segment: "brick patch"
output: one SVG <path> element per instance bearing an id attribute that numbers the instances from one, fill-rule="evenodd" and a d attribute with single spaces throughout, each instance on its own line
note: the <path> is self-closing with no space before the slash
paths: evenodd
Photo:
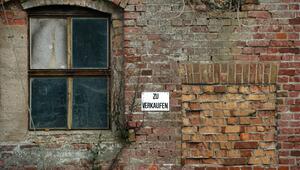
<path id="1" fill-rule="evenodd" d="M 182 85 L 182 92 L 183 123 L 182 134 L 182 156 L 184 164 L 193 165 L 195 164 L 203 166 L 208 165 L 218 166 L 253 165 L 275 165 L 277 156 L 276 151 L 275 132 L 276 134 L 275 111 L 276 89 L 275 85 L 186 85 Z M 300 153 L 296 151 L 291 154 L 296 156 Z"/>
<path id="2" fill-rule="evenodd" d="M 259 62 L 261 63 L 217 63 L 205 64 L 197 63 L 181 64 L 181 72 L 182 82 L 185 84 L 249 84 L 247 83 L 256 84 L 275 84 L 277 79 L 278 63 L 265 63 Z"/>

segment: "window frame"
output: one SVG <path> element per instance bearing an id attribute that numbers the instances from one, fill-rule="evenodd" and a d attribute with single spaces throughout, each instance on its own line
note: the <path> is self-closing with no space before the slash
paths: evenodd
<path id="1" fill-rule="evenodd" d="M 67 84 L 67 123 L 66 128 L 58 128 L 54 127 L 50 128 L 41 128 L 31 127 L 31 123 L 32 117 L 29 108 L 28 115 L 28 130 L 32 131 L 39 130 L 52 130 L 62 130 L 64 131 L 69 130 L 73 131 L 80 130 L 107 130 L 111 129 L 111 90 L 110 86 L 112 83 L 111 58 L 111 15 L 107 13 L 103 13 L 92 9 L 81 7 L 72 6 L 56 5 L 51 5 L 53 6 L 37 7 L 33 8 L 27 11 L 28 13 L 28 28 L 27 32 L 28 38 L 28 56 L 27 63 L 28 77 L 27 81 L 28 83 L 28 107 L 31 108 L 31 78 L 49 78 L 62 77 L 66 78 Z M 66 51 L 67 69 L 35 69 L 31 68 L 31 44 L 30 19 L 32 18 L 41 18 L 50 19 L 61 18 L 67 20 L 67 47 Z M 107 68 L 71 68 L 72 52 L 72 19 L 77 17 L 84 18 L 102 18 L 107 20 Z M 76 77 L 101 77 L 107 79 L 107 122 L 108 126 L 100 128 L 72 128 L 72 120 L 69 116 L 73 117 L 73 92 L 72 88 L 73 84 L 71 84 Z"/>

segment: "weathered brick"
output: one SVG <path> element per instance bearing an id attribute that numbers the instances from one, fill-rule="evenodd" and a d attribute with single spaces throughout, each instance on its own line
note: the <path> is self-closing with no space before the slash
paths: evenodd
<path id="1" fill-rule="evenodd" d="M 226 91 L 226 87 L 224 86 L 215 86 L 214 88 L 214 92 L 220 93 L 224 93 Z"/>
<path id="2" fill-rule="evenodd" d="M 117 36 L 112 38 L 112 57 L 111 61 L 115 61 L 117 56 L 125 60 L 124 70 L 120 69 L 125 75 L 125 109 L 129 108 L 128 91 L 132 92 L 134 88 L 132 80 L 137 80 L 140 76 L 141 91 L 170 91 L 171 112 L 167 113 L 146 112 L 141 114 L 137 111 L 132 114 L 142 115 L 133 119 L 129 119 L 128 126 L 137 130 L 136 141 L 123 151 L 125 156 L 121 156 L 120 162 L 129 164 L 118 169 L 164 169 L 233 170 L 276 170 L 269 167 L 279 166 L 279 170 L 291 169 L 296 170 L 298 161 L 298 132 L 297 123 L 300 118 L 297 107 L 299 92 L 296 86 L 287 87 L 283 84 L 297 84 L 299 71 L 296 63 L 299 58 L 299 19 L 298 14 L 299 4 L 288 0 L 276 1 L 265 0 L 259 3 L 255 0 L 245 0 L 241 6 L 242 11 L 238 13 L 229 11 L 217 12 L 205 5 L 192 1 L 186 3 L 181 14 L 182 3 L 164 0 L 112 0 L 100 2 L 96 1 L 50 1 L 28 1 L 29 7 L 57 4 L 65 4 L 80 5 L 95 9 L 100 8 L 110 12 L 107 8 L 116 8 L 124 13 L 124 43 L 122 37 L 122 22 L 112 22 L 112 33 Z M 12 27 L 3 26 L 1 32 L 5 35 L 7 29 L 25 29 L 22 37 L 26 40 L 27 17 L 22 7 L 16 0 L 5 5 L 9 11 L 22 11 L 26 16 L 22 18 L 14 13 L 8 13 L 9 23 Z M 73 137 L 82 140 L 86 140 L 84 134 L 69 132 L 67 136 L 51 139 L 52 135 L 60 132 L 46 132 L 50 143 L 62 142 L 64 140 L 74 144 L 84 144 L 76 146 L 82 151 L 86 148 L 85 144 L 72 141 Z M 191 73 L 179 78 L 177 74 L 176 62 L 192 65 Z M 264 89 L 260 85 L 253 89 L 249 84 L 268 84 L 278 84 L 279 92 Z M 183 157 L 182 162 L 192 165 L 188 167 L 181 167 L 177 165 L 181 157 L 181 151 L 186 155 L 200 156 L 196 158 Z M 204 143 L 203 152 L 196 151 L 189 155 L 188 150 L 203 147 L 187 145 L 189 143 Z M 237 142 L 257 142 L 257 148 L 243 148 Z M 70 165 L 55 167 L 63 169 L 83 169 L 74 162 L 74 166 Z M 12 110 L 10 116 L 15 121 L 7 121 L 14 124 L 21 114 Z M 64 145 L 50 145 L 47 151 L 53 147 L 56 152 L 58 148 L 71 149 Z M 182 96 L 178 94 L 181 89 L 181 83 L 198 84 L 192 87 L 182 87 Z M 4 68 L 3 75 L 8 76 L 12 75 L 4 70 L 14 73 L 13 66 L 8 69 Z M 279 100 L 275 109 L 275 99 L 267 94 L 276 93 Z M 29 45 L 15 39 L 20 36 L 13 35 L 16 44 L 25 46 Z M 137 75 L 132 75 L 130 69 L 135 70 L 142 69 Z M 276 60 L 281 62 L 280 69 L 274 64 L 270 63 Z M 26 129 L 24 123 L 14 125 L 20 129 Z M 278 130 L 280 136 L 275 136 L 276 132 L 275 124 L 278 120 Z M 0 57 L 0 63 L 5 63 L 8 57 Z M 173 134 L 180 132 L 181 126 L 180 121 L 182 121 L 182 136 Z M 161 63 L 165 63 L 170 68 L 160 68 Z M 276 143 L 275 138 L 281 147 L 275 152 Z M 85 169 L 92 168 L 86 163 L 82 163 Z M 2 45 L 8 45 L 4 35 Z M 161 126 L 171 128 L 173 132 L 165 130 Z M 103 169 L 108 169 L 108 163 L 103 163 Z M 269 110 L 274 113 L 259 114 Z M 34 150 L 35 148 L 28 147 L 23 150 Z M 125 49 L 116 49 L 115 44 Z M 240 132 L 235 129 L 230 127 L 240 127 Z M 26 68 L 19 72 L 27 73 Z M 27 57 L 17 56 L 20 60 Z M 1 95 L 4 90 L 1 83 Z M 27 166 L 20 165 L 23 170 Z M 115 5 L 108 5 L 112 1 Z M 242 148 L 232 150 L 238 146 Z M 112 82 L 116 81 L 113 75 Z M 22 99 L 17 97 L 16 102 Z M 174 15 L 176 18 L 168 19 Z M 213 86 L 203 87 L 208 84 Z M 1 99 L 0 103 L 5 107 Z M 195 168 L 192 166 L 204 166 Z M 145 119 L 144 123 L 139 121 Z M 119 30 L 114 29 L 119 26 Z M 158 158 L 158 162 L 153 159 Z"/>
<path id="3" fill-rule="evenodd" d="M 227 118 L 227 124 L 230 125 L 238 124 L 239 120 L 240 119 L 233 117 L 229 117 L 231 118 Z"/>
<path id="4" fill-rule="evenodd" d="M 229 93 L 237 93 L 239 88 L 237 87 L 239 86 L 231 86 L 227 87 L 228 94 Z"/>
<path id="5" fill-rule="evenodd" d="M 24 169 L 27 170 L 37 170 L 37 168 L 38 170 L 37 165 L 28 165 L 24 166 Z"/>
<path id="6" fill-rule="evenodd" d="M 246 100 L 254 100 L 254 101 L 258 100 L 262 101 L 260 100 L 264 101 L 268 99 L 268 96 L 263 94 L 248 94 L 250 95 L 246 96 Z"/>
<path id="7" fill-rule="evenodd" d="M 239 92 L 245 94 L 250 94 L 250 90 L 248 86 L 242 86 L 240 87 L 239 88 Z"/>
<path id="8" fill-rule="evenodd" d="M 26 145 L 22 145 L 21 144 L 20 149 L 29 149 L 39 147 L 39 145 L 35 144 L 24 144 Z"/>
<path id="9" fill-rule="evenodd" d="M 299 54 L 300 51 L 299 48 L 280 48 L 279 51 L 281 53 L 290 53 Z"/>
<path id="10" fill-rule="evenodd" d="M 225 159 L 224 161 L 224 165 L 228 166 L 237 165 L 246 165 L 248 163 L 248 159 L 246 158 L 228 158 L 230 159 Z"/>
<path id="11" fill-rule="evenodd" d="M 258 143 L 256 142 L 236 142 L 234 146 L 235 149 L 256 149 L 258 147 Z"/>
<path id="12" fill-rule="evenodd" d="M 201 127 L 203 128 L 199 128 L 199 133 L 202 134 L 213 134 L 220 133 L 220 129 L 217 127 Z"/>
<path id="13" fill-rule="evenodd" d="M 195 100 L 196 98 L 196 96 L 194 95 L 182 95 L 182 100 L 183 102 Z"/>
<path id="14" fill-rule="evenodd" d="M 0 151 L 13 151 L 16 147 L 16 145 L 0 145 Z"/>
<path id="15" fill-rule="evenodd" d="M 213 92 L 214 90 L 214 86 L 204 86 L 203 89 L 204 92 Z"/>
<path id="16" fill-rule="evenodd" d="M 186 127 L 182 128 L 182 133 L 185 134 L 195 134 L 197 132 L 197 128 L 195 127 Z"/>
<path id="17" fill-rule="evenodd" d="M 232 112 L 232 115 L 235 116 L 250 116 L 255 114 L 256 112 L 256 110 L 250 110 L 245 109 L 241 110 L 236 110 Z"/>
<path id="18" fill-rule="evenodd" d="M 225 129 L 225 133 L 237 133 L 241 131 L 241 130 L 240 126 L 226 126 Z"/>
<path id="19" fill-rule="evenodd" d="M 294 25 L 299 25 L 300 23 L 300 17 L 296 17 L 298 18 L 289 19 L 289 24 Z"/>
<path id="20" fill-rule="evenodd" d="M 291 156 L 300 156 L 300 151 L 298 150 L 296 151 L 291 151 Z"/>

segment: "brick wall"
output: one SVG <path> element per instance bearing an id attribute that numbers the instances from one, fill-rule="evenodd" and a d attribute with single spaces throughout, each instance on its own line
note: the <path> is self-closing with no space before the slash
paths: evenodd
<path id="1" fill-rule="evenodd" d="M 93 2 L 82 4 L 82 1 L 77 1 L 67 2 L 63 1 L 27 1 L 21 4 L 19 1 L 10 1 L 0 6 L 0 35 L 1 39 L 0 44 L 0 134 L 0 169 L 87 169 L 98 168 L 102 165 L 108 164 L 116 157 L 121 145 L 116 139 L 114 130 L 84 131 L 28 131 L 28 92 L 27 62 L 28 60 L 28 18 L 25 9 L 37 6 L 42 6 L 51 3 L 61 5 L 77 5 L 107 12 L 112 14 L 111 27 L 111 45 L 112 49 L 111 54 L 112 76 L 113 78 L 110 85 L 112 92 L 122 94 L 124 93 L 124 88 L 119 86 L 120 83 L 123 79 L 123 74 L 117 70 L 122 70 L 123 66 L 123 25 L 122 18 L 123 14 L 121 8 L 111 4 L 110 2 L 100 3 Z M 118 102 L 115 97 L 111 101 L 113 106 Z"/>
<path id="2" fill-rule="evenodd" d="M 191 165 L 203 167 L 208 166 L 220 166 L 245 165 L 243 166 L 256 165 L 275 166 L 277 162 L 276 145 L 276 113 L 275 109 L 276 93 L 276 87 L 272 85 L 185 85 L 182 87 L 183 119 L 182 138 L 183 142 L 182 147 L 182 154 L 183 160 L 186 165 Z"/>
<path id="3" fill-rule="evenodd" d="M 232 63 L 224 62 L 222 63 L 217 62 L 205 64 L 198 63 L 190 64 L 180 64 L 180 71 L 182 79 L 182 84 L 275 84 L 277 79 L 278 66 L 278 62 L 230 62 Z"/>
<path id="4" fill-rule="evenodd" d="M 4 5 L 8 8 L 8 24 L 1 11 L 0 35 L 4 41 L 0 41 L 1 56 L 0 61 L 0 92 L 1 96 L 0 101 L 0 127 L 5 130 L 0 132 L 1 148 L 0 169 L 6 166 L 8 157 L 17 159 L 15 151 L 22 151 L 22 145 L 34 145 L 34 140 L 28 135 L 27 128 L 26 99 L 19 95 L 23 93 L 18 76 L 25 82 L 27 78 L 26 72 L 27 50 L 27 27 L 26 13 L 23 8 L 53 4 L 67 4 L 83 6 L 106 12 L 113 13 L 106 7 L 122 8 L 124 19 L 113 22 L 121 28 L 115 31 L 119 35 L 115 44 L 121 47 L 112 53 L 118 58 L 125 60 L 123 73 L 125 77 L 125 112 L 128 116 L 128 123 L 134 134 L 134 142 L 123 150 L 119 159 L 119 163 L 125 169 L 217 169 L 214 165 L 206 162 L 207 167 L 200 163 L 197 168 L 189 164 L 183 165 L 187 160 L 181 147 L 185 146 L 190 149 L 189 140 L 182 140 L 182 119 L 191 116 L 183 108 L 189 101 L 183 101 L 182 90 L 182 83 L 186 83 L 187 87 L 192 87 L 201 89 L 205 87 L 215 91 L 200 94 L 196 97 L 202 97 L 209 94 L 213 97 L 218 96 L 218 101 L 230 94 L 240 96 L 244 102 L 253 102 L 249 107 L 256 106 L 253 101 L 247 98 L 253 94 L 245 94 L 239 91 L 235 93 L 226 92 L 231 88 L 241 89 L 245 88 L 260 89 L 252 95 L 258 94 L 263 97 L 257 101 L 261 101 L 269 95 L 274 96 L 275 90 L 265 94 L 261 89 L 273 87 L 276 81 L 276 115 L 273 108 L 265 112 L 254 108 L 255 114 L 244 117 L 240 116 L 223 115 L 223 119 L 226 123 L 219 133 L 227 137 L 236 136 L 235 140 L 228 142 L 233 148 L 224 150 L 232 156 L 225 155 L 219 158 L 212 154 L 209 159 L 218 163 L 218 169 L 247 169 L 251 170 L 268 169 L 295 170 L 299 169 L 299 144 L 300 140 L 299 131 L 299 55 L 299 2 L 295 0 L 245 0 L 239 12 L 221 11 L 212 10 L 198 0 L 190 1 L 183 4 L 181 0 L 126 0 L 100 1 L 86 0 L 82 1 L 44 0 L 40 1 L 30 0 L 22 4 L 15 0 L 11 0 Z M 47 150 L 43 154 L 60 150 L 62 154 L 68 158 L 68 153 L 90 153 L 89 144 L 79 142 L 90 134 L 79 135 L 73 132 L 51 132 L 39 134 L 42 142 L 51 137 L 51 146 L 56 144 L 58 139 L 61 146 L 55 149 L 41 145 Z M 139 106 L 141 91 L 170 91 L 171 112 L 141 112 Z M 257 120 L 276 119 L 277 125 L 266 128 L 265 124 L 261 125 L 265 131 L 260 131 L 248 136 L 244 128 L 250 124 L 241 124 L 240 120 L 244 118 Z M 276 134 L 275 139 L 269 142 L 276 143 L 275 156 L 271 154 L 263 156 L 267 151 L 261 146 L 268 130 Z M 80 167 L 85 170 L 91 167 L 83 163 L 78 164 L 78 160 L 71 165 L 60 163 L 56 166 L 61 168 Z M 16 70 L 16 62 L 10 58 L 15 50 L 22 67 L 20 76 Z M 235 147 L 242 146 L 237 142 L 256 142 L 258 147 L 245 149 Z M 39 168 L 43 165 L 29 165 L 21 161 L 16 165 L 11 165 L 21 168 L 28 167 Z M 229 128 L 239 126 L 239 132 L 225 133 L 226 126 Z M 75 151 L 69 150 L 72 143 L 84 147 Z M 37 153 L 36 147 L 26 147 L 26 153 Z M 11 49 L 9 45 L 9 39 L 14 39 L 16 49 Z M 218 118 L 206 116 L 204 122 L 213 122 Z M 212 143 L 208 141 L 195 144 L 200 148 Z M 228 126 L 227 118 L 239 119 Z M 251 151 L 251 155 L 243 157 L 241 151 Z M 186 70 L 195 74 L 186 74 L 179 76 Z M 217 148 L 222 142 L 217 141 L 213 146 Z M 13 37 L 6 32 L 13 29 Z M 206 129 L 214 129 L 214 125 L 208 125 Z M 261 126 L 257 122 L 252 127 Z M 227 166 L 225 160 L 233 164 Z M 199 124 L 194 126 L 198 128 L 203 124 Z M 187 85 L 188 82 L 196 86 Z M 95 135 L 92 141 L 96 142 Z M 214 109 L 208 111 L 215 113 Z M 231 102 L 237 103 L 238 99 Z M 121 15 L 115 15 L 117 19 Z M 266 158 L 269 162 L 263 162 Z M 189 67 L 180 67 L 185 65 Z"/>

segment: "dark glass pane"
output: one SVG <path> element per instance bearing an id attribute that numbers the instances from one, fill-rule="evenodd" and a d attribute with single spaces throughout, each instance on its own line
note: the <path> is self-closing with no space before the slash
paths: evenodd
<path id="1" fill-rule="evenodd" d="M 73 46 L 73 68 L 107 68 L 107 57 L 108 45 L 107 40 L 108 36 L 107 19 L 100 19 L 92 18 L 94 19 L 80 18 L 74 18 L 72 26 L 73 30 L 72 34 L 73 42 L 72 40 Z"/>
<path id="2" fill-rule="evenodd" d="M 97 78 L 91 77 L 89 78 L 74 78 L 73 83 L 73 119 L 72 128 L 78 129 L 85 128 L 108 128 L 108 116 L 107 109 L 108 111 L 107 98 L 107 78 Z"/>
<path id="3" fill-rule="evenodd" d="M 31 113 L 35 128 L 67 128 L 67 82 L 65 78 L 31 78 Z M 33 128 L 32 123 L 30 123 L 32 128 Z"/>

